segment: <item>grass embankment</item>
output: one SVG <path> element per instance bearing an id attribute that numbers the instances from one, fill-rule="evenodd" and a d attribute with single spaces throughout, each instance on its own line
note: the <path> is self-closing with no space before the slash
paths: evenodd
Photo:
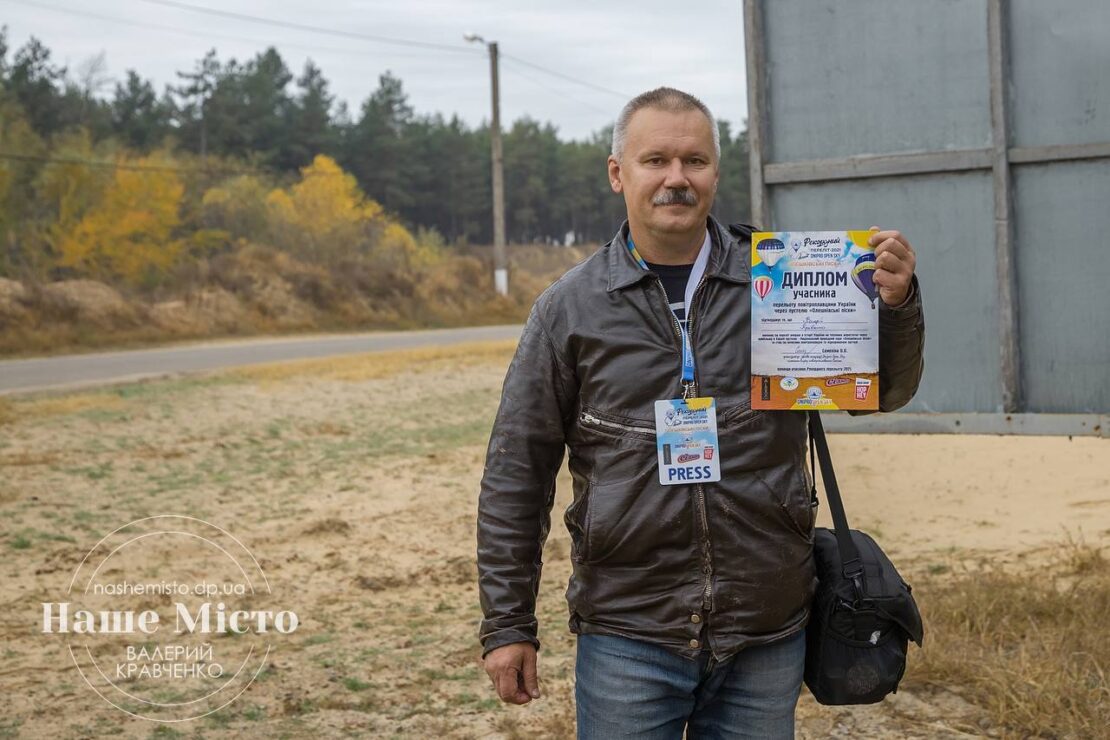
<path id="1" fill-rule="evenodd" d="M 178 272 L 155 289 L 86 280 L 69 280 L 42 284 L 21 283 L 0 277 L 0 358 L 107 349 L 135 348 L 176 341 L 281 334 L 434 328 L 523 322 L 534 299 L 552 282 L 596 247 L 561 248 L 543 245 L 515 245 L 509 248 L 510 295 L 494 295 L 492 280 L 492 249 L 480 247 L 444 248 L 434 261 L 418 268 L 380 262 L 363 255 L 326 268 L 298 260 L 274 250 L 252 245 Z"/>

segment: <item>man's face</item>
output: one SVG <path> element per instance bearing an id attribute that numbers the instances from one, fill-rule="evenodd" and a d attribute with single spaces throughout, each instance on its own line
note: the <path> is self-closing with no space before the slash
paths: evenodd
<path id="1" fill-rule="evenodd" d="M 609 157 L 609 175 L 613 190 L 624 195 L 629 221 L 657 234 L 692 234 L 703 228 L 717 189 L 719 167 L 714 151 L 712 130 L 708 118 L 698 110 L 674 112 L 649 107 L 637 111 L 629 122 L 621 162 Z"/>

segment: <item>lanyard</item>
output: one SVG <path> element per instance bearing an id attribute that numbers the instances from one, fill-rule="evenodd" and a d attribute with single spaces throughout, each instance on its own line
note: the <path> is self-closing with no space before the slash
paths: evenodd
<path id="1" fill-rule="evenodd" d="M 685 314 L 688 320 L 692 306 L 693 295 L 707 266 L 711 243 L 708 232 L 691 270 L 687 283 L 684 296 Z M 679 322 L 681 341 L 682 381 L 685 389 L 684 398 L 694 381 L 695 361 L 685 324 L 687 322 Z M 627 241 L 627 247 L 631 255 L 643 270 L 649 270 L 648 266 L 639 253 L 634 244 L 630 234 Z"/>

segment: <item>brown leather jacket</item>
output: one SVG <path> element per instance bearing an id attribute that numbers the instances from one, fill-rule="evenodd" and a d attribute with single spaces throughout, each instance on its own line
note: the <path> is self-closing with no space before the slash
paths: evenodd
<path id="1" fill-rule="evenodd" d="M 816 507 L 805 462 L 806 416 L 802 412 L 762 412 L 750 408 L 750 231 L 709 219 L 712 248 L 705 276 L 688 308 L 698 395 L 716 398 L 722 478 L 716 483 L 664 486 L 658 483 L 653 402 L 682 396 L 678 330 L 659 278 L 637 266 L 625 246 L 627 221 L 612 241 L 551 285 L 535 302 L 507 373 L 489 444 L 478 504 L 477 545 L 483 655 L 504 644 L 527 641 L 539 647 L 535 608 L 558 471 L 566 448 L 575 497 L 563 516 L 570 533 L 573 573 L 567 592 L 570 632 L 614 634 L 649 641 L 693 659 L 706 641 L 719 661 L 746 647 L 784 637 L 805 627 L 815 582 L 812 547 Z M 880 307 L 880 409 L 891 412 L 907 403 L 916 391 L 923 369 L 924 328 L 920 289 L 915 276 L 912 297 L 902 308 Z"/>

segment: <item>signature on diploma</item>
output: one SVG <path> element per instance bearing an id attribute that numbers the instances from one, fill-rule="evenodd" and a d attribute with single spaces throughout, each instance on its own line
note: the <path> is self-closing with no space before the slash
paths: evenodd
<path id="1" fill-rule="evenodd" d="M 807 316 L 802 322 L 801 331 L 815 331 L 823 327 L 824 321 L 819 319 L 815 319 Z"/>

